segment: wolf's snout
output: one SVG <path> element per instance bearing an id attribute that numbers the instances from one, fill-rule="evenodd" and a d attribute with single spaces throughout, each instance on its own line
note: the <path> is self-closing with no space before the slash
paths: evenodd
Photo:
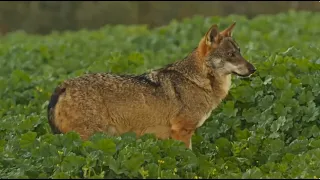
<path id="1" fill-rule="evenodd" d="M 248 69 L 251 75 L 252 74 L 255 72 L 256 72 L 256 68 L 251 64 L 250 63 Z"/>

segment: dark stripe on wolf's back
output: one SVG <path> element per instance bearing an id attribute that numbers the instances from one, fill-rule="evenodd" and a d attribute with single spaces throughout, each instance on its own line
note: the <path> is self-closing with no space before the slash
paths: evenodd
<path id="1" fill-rule="evenodd" d="M 56 127 L 54 120 L 55 122 L 54 111 L 55 107 L 58 101 L 60 95 L 65 92 L 66 89 L 64 88 L 60 89 L 62 88 L 57 87 L 52 95 L 50 100 L 49 103 L 47 111 L 48 111 L 48 121 L 50 126 L 53 133 L 58 134 L 62 132 Z"/>
<path id="2" fill-rule="evenodd" d="M 139 81 L 140 82 L 144 82 L 151 85 L 155 87 L 159 86 L 159 83 L 153 81 L 148 77 L 147 73 L 144 73 L 144 74 L 133 76 L 131 77 Z"/>

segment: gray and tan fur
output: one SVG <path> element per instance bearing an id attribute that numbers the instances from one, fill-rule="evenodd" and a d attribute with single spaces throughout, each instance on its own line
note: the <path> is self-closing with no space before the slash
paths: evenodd
<path id="1" fill-rule="evenodd" d="M 72 131 L 79 133 L 82 139 L 86 139 L 96 132 L 102 132 L 112 135 L 117 136 L 127 132 L 135 132 L 138 137 L 146 133 L 153 133 L 160 139 L 172 138 L 184 142 L 187 147 L 191 148 L 191 138 L 195 130 L 202 125 L 212 112 L 227 95 L 231 84 L 231 74 L 242 76 L 249 76 L 255 72 L 255 67 L 243 58 L 237 45 L 230 35 L 235 23 L 234 23 L 222 32 L 218 32 L 217 25 L 213 25 L 201 40 L 198 47 L 194 50 L 184 59 L 148 73 L 137 75 L 115 75 L 104 73 L 87 74 L 79 77 L 67 80 L 58 86 L 52 96 L 48 108 L 48 115 L 49 123 L 54 133 L 66 133 Z"/>

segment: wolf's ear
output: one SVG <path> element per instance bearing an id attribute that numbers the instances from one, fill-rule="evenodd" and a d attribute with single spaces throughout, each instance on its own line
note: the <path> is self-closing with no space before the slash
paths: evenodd
<path id="1" fill-rule="evenodd" d="M 205 42 L 207 46 L 210 46 L 214 44 L 218 44 L 221 38 L 220 37 L 219 30 L 218 32 L 218 27 L 215 23 L 207 32 L 205 35 Z"/>
<path id="2" fill-rule="evenodd" d="M 216 25 L 212 25 L 210 29 L 209 29 L 205 35 L 201 40 L 198 47 L 199 54 L 202 58 L 204 56 L 213 49 L 217 47 L 221 41 L 223 37 L 219 32 L 218 30 L 218 26 L 215 24 Z"/>
<path id="3" fill-rule="evenodd" d="M 235 21 L 233 24 L 232 24 L 227 28 L 220 33 L 222 36 L 227 37 L 231 37 L 233 28 L 235 27 L 236 23 Z"/>

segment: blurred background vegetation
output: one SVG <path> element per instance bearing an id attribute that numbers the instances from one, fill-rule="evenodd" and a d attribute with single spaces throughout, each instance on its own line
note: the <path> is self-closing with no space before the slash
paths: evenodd
<path id="1" fill-rule="evenodd" d="M 47 34 L 52 31 L 87 29 L 95 29 L 108 24 L 146 24 L 152 27 L 164 25 L 175 19 L 180 20 L 186 17 L 191 17 L 195 15 L 210 16 L 225 16 L 231 14 L 241 14 L 251 18 L 257 15 L 264 14 L 273 14 L 290 10 L 295 10 L 320 11 L 320 3 L 317 1 L 161 1 L 70 1 L 0 1 L 0 36 L 9 32 L 19 30 L 23 30 L 28 33 Z"/>

